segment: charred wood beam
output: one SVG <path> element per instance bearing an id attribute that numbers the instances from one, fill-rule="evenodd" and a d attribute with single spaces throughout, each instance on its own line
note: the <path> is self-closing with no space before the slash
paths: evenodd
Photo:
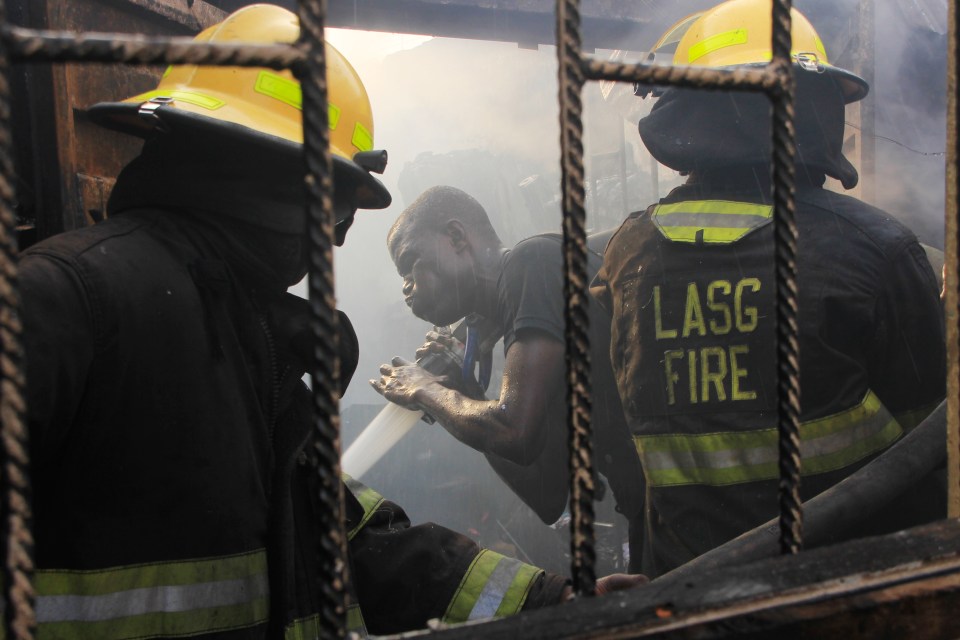
<path id="1" fill-rule="evenodd" d="M 534 48 L 542 44 L 555 45 L 555 0 L 328 0 L 327 26 L 378 31 L 512 42 L 524 47 Z M 595 0 L 585 4 L 581 11 L 582 49 L 588 52 L 598 48 L 640 50 L 656 40 L 659 31 L 680 17 L 716 4 L 716 0 Z M 209 0 L 212 4 L 229 12 L 246 4 L 249 0 Z M 275 0 L 276 3 L 295 11 L 295 0 Z"/>
<path id="2" fill-rule="evenodd" d="M 960 637 L 960 618 L 954 614 L 960 603 L 960 521 L 947 520 L 902 532 L 847 543 L 674 580 L 660 581 L 629 591 L 576 601 L 506 619 L 451 628 L 437 634 L 440 638 L 496 640 L 520 637 L 533 639 L 650 637 L 657 638 L 809 638 L 832 639 L 908 637 L 915 640 Z M 424 632 L 404 636 L 420 637 Z"/>

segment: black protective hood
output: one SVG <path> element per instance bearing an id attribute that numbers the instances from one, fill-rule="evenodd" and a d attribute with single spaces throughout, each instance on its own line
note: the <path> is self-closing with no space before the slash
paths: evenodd
<path id="1" fill-rule="evenodd" d="M 646 148 L 662 164 L 683 173 L 729 168 L 736 166 L 769 165 L 771 161 L 771 102 L 764 94 L 743 92 L 721 92 L 690 89 L 670 88 L 663 93 L 648 115 L 639 121 L 639 131 Z M 838 84 L 825 74 L 797 74 L 797 96 L 795 121 L 797 145 L 797 164 L 817 169 L 841 182 L 846 189 L 854 188 L 858 181 L 857 171 L 842 153 L 845 118 L 845 101 Z"/>

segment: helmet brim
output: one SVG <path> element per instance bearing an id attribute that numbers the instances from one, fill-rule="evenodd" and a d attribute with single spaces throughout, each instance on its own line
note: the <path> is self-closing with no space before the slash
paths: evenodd
<path id="1" fill-rule="evenodd" d="M 857 75 L 838 67 L 823 65 L 823 73 L 830 77 L 839 87 L 845 104 L 850 104 L 864 99 L 869 94 L 869 85 L 865 80 Z M 651 97 L 658 98 L 668 87 L 667 85 L 654 85 L 639 83 L 634 84 L 634 95 L 641 98 Z M 739 65 L 746 67 L 765 68 L 765 63 Z M 798 73 L 820 73 L 801 69 L 798 64 L 793 66 L 799 69 Z M 733 69 L 738 67 L 720 67 L 728 69 Z"/>
<path id="2" fill-rule="evenodd" d="M 146 139 L 163 132 L 171 132 L 188 137 L 195 133 L 223 135 L 249 143 L 252 151 L 265 154 L 278 153 L 298 156 L 303 152 L 301 143 L 264 133 L 236 123 L 208 117 L 175 108 L 161 107 L 150 116 L 139 115 L 140 104 L 124 102 L 106 102 L 94 105 L 87 110 L 88 118 L 96 124 L 112 130 Z M 362 167 L 331 149 L 333 162 L 335 185 L 351 185 L 354 191 L 354 202 L 358 209 L 384 209 L 392 203 L 392 197 L 383 183 Z"/>

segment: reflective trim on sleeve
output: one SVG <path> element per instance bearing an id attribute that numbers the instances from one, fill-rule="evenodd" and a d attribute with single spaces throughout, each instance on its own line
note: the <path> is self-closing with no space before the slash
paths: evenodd
<path id="1" fill-rule="evenodd" d="M 250 553 L 188 561 L 138 565 L 90 571 L 38 570 L 35 575 L 38 638 L 113 639 L 144 638 L 197 635 L 253 626 L 267 622 L 269 610 L 269 591 L 266 551 L 259 550 Z"/>
<path id="2" fill-rule="evenodd" d="M 284 640 L 318 640 L 328 635 L 321 633 L 321 628 L 319 614 L 315 614 L 308 617 L 296 620 L 286 626 L 284 633 Z M 368 634 L 359 605 L 354 604 L 347 607 L 347 631 L 367 638 Z"/>
<path id="3" fill-rule="evenodd" d="M 489 550 L 481 550 L 466 572 L 442 619 L 443 622 L 456 623 L 494 617 L 502 617 L 518 613 L 522 607 L 533 584 L 543 571 L 537 568 Z"/>
<path id="4" fill-rule="evenodd" d="M 652 217 L 660 233 L 669 240 L 674 242 L 720 244 L 729 244 L 739 240 L 751 232 L 764 226 L 772 221 L 773 206 L 727 201 L 705 200 L 663 204 L 654 207 Z"/>
<path id="5" fill-rule="evenodd" d="M 359 502 L 364 511 L 364 514 L 360 522 L 348 532 L 348 540 L 352 540 L 355 536 L 366 524 L 376 511 L 376 510 L 385 500 L 380 494 L 344 473 L 340 475 L 347 488 Z"/>
<path id="6" fill-rule="evenodd" d="M 759 430 L 702 434 L 685 434 L 633 436 L 649 485 L 654 486 L 670 486 L 695 484 L 726 485 L 778 478 L 778 435 L 775 427 Z M 872 391 L 868 391 L 863 400 L 852 408 L 829 416 L 801 423 L 802 475 L 811 475 L 840 469 L 887 447 L 902 435 L 903 429 Z"/>

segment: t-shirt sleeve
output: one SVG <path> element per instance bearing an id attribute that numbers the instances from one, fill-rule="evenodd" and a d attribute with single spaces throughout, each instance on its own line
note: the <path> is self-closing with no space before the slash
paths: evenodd
<path id="1" fill-rule="evenodd" d="M 499 291 L 502 327 L 504 327 L 504 350 L 508 350 L 519 335 L 528 330 L 541 331 L 561 342 L 564 342 L 563 280 L 561 244 L 557 239 L 541 236 L 522 241 L 506 257 L 500 280 Z"/>

